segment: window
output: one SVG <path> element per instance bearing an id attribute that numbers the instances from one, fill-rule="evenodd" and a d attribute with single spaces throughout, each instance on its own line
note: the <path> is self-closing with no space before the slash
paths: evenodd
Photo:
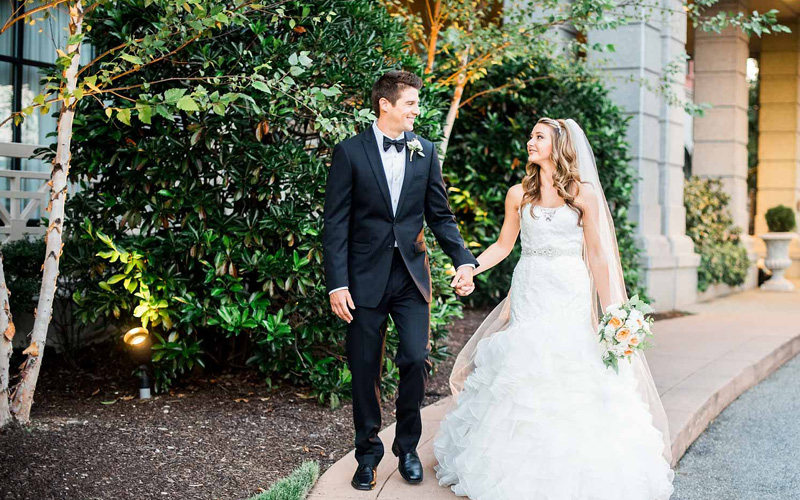
<path id="1" fill-rule="evenodd" d="M 51 13 L 49 19 L 43 19 L 43 11 L 34 15 L 37 20 L 33 25 L 21 22 L 16 23 L 0 36 L 0 121 L 30 104 L 35 96 L 42 92 L 43 86 L 40 82 L 42 68 L 53 67 L 57 48 L 64 48 L 68 34 L 69 17 L 65 7 L 61 6 L 46 10 Z M 0 169 L 45 171 L 50 169 L 39 160 L 27 160 L 14 157 L 7 143 L 19 143 L 35 145 L 47 145 L 55 141 L 55 137 L 47 137 L 48 133 L 55 132 L 59 106 L 52 106 L 48 114 L 42 115 L 37 111 L 17 127 L 11 121 L 0 128 Z M 5 0 L 0 3 L 0 23 L 4 23 L 13 15 L 21 15 L 26 7 L 24 0 Z M 91 46 L 85 45 L 82 49 L 81 63 L 91 61 Z"/>
<path id="2" fill-rule="evenodd" d="M 0 173 L 0 191 L 11 192 L 9 197 L 0 198 L 0 242 L 16 239 L 29 234 L 41 234 L 43 228 L 38 228 L 45 195 L 36 192 L 44 187 L 51 165 L 41 160 L 29 158 L 36 147 L 46 146 L 55 142 L 55 137 L 47 135 L 55 132 L 60 105 L 52 105 L 48 114 L 41 115 L 37 109 L 17 127 L 11 119 L 0 128 L 0 171 L 19 171 Z M 42 69 L 54 66 L 57 57 L 56 48 L 64 49 L 68 35 L 69 15 L 63 3 L 56 7 L 34 14 L 34 25 L 18 21 L 0 36 L 0 122 L 14 113 L 31 104 L 35 96 L 41 93 L 43 86 L 40 82 Z M 0 25 L 34 7 L 45 3 L 38 0 L 32 4 L 25 5 L 25 0 L 0 0 Z M 81 48 L 81 64 L 87 64 L 93 57 L 91 46 L 87 44 Z M 45 12 L 50 12 L 46 19 Z"/>

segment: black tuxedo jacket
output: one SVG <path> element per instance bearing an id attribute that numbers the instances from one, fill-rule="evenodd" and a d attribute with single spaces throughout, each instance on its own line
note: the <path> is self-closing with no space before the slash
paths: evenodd
<path id="1" fill-rule="evenodd" d="M 479 265 L 473 255 L 467 250 L 450 207 L 438 157 L 433 143 L 411 133 L 405 133 L 406 142 L 418 137 L 425 157 L 415 153 L 410 160 L 409 149 L 405 148 L 405 174 L 395 216 L 392 212 L 390 194 L 374 131 L 370 125 L 365 131 L 335 146 L 325 194 L 323 244 L 325 278 L 328 291 L 348 286 L 355 305 L 375 308 L 381 299 L 389 277 L 395 240 L 412 279 L 427 302 L 431 301 L 431 278 L 423 231 L 424 220 L 444 251 L 452 260 L 456 268 L 464 264 Z"/>

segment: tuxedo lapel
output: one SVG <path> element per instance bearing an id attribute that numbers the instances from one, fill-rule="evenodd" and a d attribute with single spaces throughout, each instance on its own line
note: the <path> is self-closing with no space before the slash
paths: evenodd
<path id="1" fill-rule="evenodd" d="M 404 148 L 405 162 L 404 177 L 397 208 L 397 214 L 400 214 L 403 203 L 411 184 L 412 179 L 414 174 L 415 164 L 419 162 L 420 158 L 419 154 L 415 153 L 415 158 L 412 162 L 410 158 L 410 151 L 408 147 L 408 142 L 416 138 L 416 135 L 410 132 L 405 132 L 406 147 Z"/>
<path id="2" fill-rule="evenodd" d="M 374 132 L 371 126 L 364 131 L 362 141 L 365 152 L 376 180 L 378 186 L 387 208 L 389 214 L 393 217 L 390 195 L 385 173 L 383 167 L 378 148 L 377 140 Z"/>

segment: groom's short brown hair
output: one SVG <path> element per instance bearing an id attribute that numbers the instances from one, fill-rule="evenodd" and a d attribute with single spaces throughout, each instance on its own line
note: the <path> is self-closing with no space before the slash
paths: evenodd
<path id="1" fill-rule="evenodd" d="M 380 114 L 379 102 L 381 98 L 385 98 L 393 105 L 395 105 L 402 91 L 407 87 L 412 87 L 417 89 L 421 89 L 423 83 L 421 78 L 414 74 L 406 71 L 395 70 L 391 70 L 380 77 L 373 85 L 371 98 L 373 111 L 378 117 Z"/>

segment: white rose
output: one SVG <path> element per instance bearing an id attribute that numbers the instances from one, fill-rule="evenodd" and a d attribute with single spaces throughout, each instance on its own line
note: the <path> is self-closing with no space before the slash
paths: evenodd
<path id="1" fill-rule="evenodd" d="M 624 355 L 624 351 L 628 348 L 627 344 L 620 343 L 611 347 L 609 350 L 615 355 L 619 357 L 621 357 Z"/>
<path id="2" fill-rule="evenodd" d="M 629 317 L 633 319 L 639 320 L 643 320 L 644 316 L 642 312 L 636 309 L 633 309 L 630 313 Z"/>

